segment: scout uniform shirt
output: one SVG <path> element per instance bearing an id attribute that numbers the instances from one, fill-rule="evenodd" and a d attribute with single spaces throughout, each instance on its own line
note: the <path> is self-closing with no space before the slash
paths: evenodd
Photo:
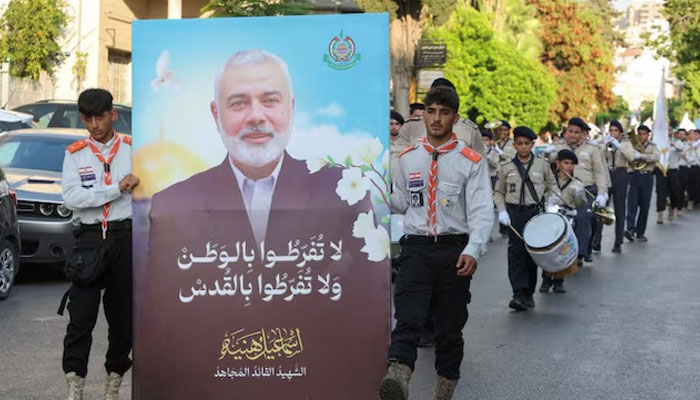
<path id="1" fill-rule="evenodd" d="M 619 147 L 617 149 L 609 150 L 605 151 L 606 163 L 610 170 L 615 170 L 618 168 L 627 168 L 630 161 L 634 161 L 634 148 L 629 140 L 624 139 L 620 143 Z"/>
<path id="2" fill-rule="evenodd" d="M 577 179 L 572 179 L 568 177 L 560 177 L 558 173 L 555 176 L 557 185 L 561 192 L 561 199 L 565 206 L 574 209 L 585 207 L 587 204 L 587 196 L 585 192 L 583 184 Z"/>
<path id="3" fill-rule="evenodd" d="M 391 155 L 396 157 L 406 148 L 414 145 L 422 138 L 426 136 L 426 132 L 425 121 L 420 117 L 415 117 L 407 120 L 405 124 L 400 129 L 398 137 L 395 139 L 391 148 Z M 459 140 L 463 141 L 465 145 L 483 157 L 486 154 L 485 149 L 478 126 L 468 119 L 460 119 L 453 127 L 454 132 Z"/>
<path id="4" fill-rule="evenodd" d="M 431 164 L 433 160 L 433 156 L 420 141 L 402 152 L 399 157 L 393 184 L 394 191 L 391 195 L 391 209 L 393 213 L 405 214 L 404 225 L 404 234 L 424 236 L 440 235 L 469 234 L 469 242 L 461 254 L 468 254 L 477 261 L 486 252 L 488 240 L 493 226 L 493 199 L 486 161 L 477 153 L 458 141 L 455 148 L 437 157 L 437 202 L 436 207 L 437 225 L 435 230 L 428 226 L 428 194 Z M 446 144 L 437 149 L 445 148 Z"/>
<path id="5" fill-rule="evenodd" d="M 660 159 L 660 152 L 654 143 L 648 141 L 643 147 L 643 152 L 638 150 L 641 155 L 639 161 L 643 161 L 647 162 L 647 166 L 641 171 L 649 173 L 654 171 L 655 165 Z M 632 168 L 628 166 L 627 172 L 633 172 Z"/>
<path id="6" fill-rule="evenodd" d="M 486 152 L 486 158 L 488 166 L 489 174 L 490 177 L 494 177 L 498 176 L 498 173 L 500 169 L 500 157 L 497 151 L 493 147 L 495 146 L 488 146 Z"/>
<path id="7" fill-rule="evenodd" d="M 518 154 L 514 146 L 514 141 L 509 137 L 504 141 L 499 141 L 495 143 L 503 153 L 499 155 L 501 163 L 509 162 Z"/>
<path id="8" fill-rule="evenodd" d="M 601 151 L 593 145 L 583 140 L 578 145 L 570 146 L 565 143 L 556 145 L 556 151 L 549 155 L 549 161 L 553 163 L 556 160 L 558 152 L 563 149 L 569 149 L 575 152 L 579 162 L 574 169 L 574 177 L 578 178 L 585 186 L 597 185 L 597 193 L 606 193 L 608 187 L 607 183 L 609 179 L 609 174 L 606 168 L 603 160 Z"/>
<path id="9" fill-rule="evenodd" d="M 502 164 L 498 179 L 494 191 L 494 197 L 495 203 L 499 211 L 506 211 L 506 204 L 527 206 L 539 204 L 546 191 L 559 194 L 559 190 L 549 163 L 543 158 L 537 157 L 532 154 L 529 162 L 521 162 L 524 170 L 533 184 L 536 194 L 536 199 L 532 194 L 528 186 L 524 181 L 514 159 Z"/>
<path id="10" fill-rule="evenodd" d="M 668 161 L 668 169 L 679 169 L 680 166 L 687 166 L 687 164 L 684 164 L 681 155 L 688 147 L 687 143 L 681 140 L 675 138 L 670 141 L 670 145 L 669 147 L 670 151 Z"/>
<path id="11" fill-rule="evenodd" d="M 103 207 L 106 203 L 110 203 L 107 221 L 119 221 L 131 218 L 132 214 L 131 204 L 132 198 L 131 193 L 121 193 L 119 183 L 127 174 L 131 173 L 131 137 L 126 135 L 120 135 L 115 132 L 113 137 L 106 145 L 96 141 L 92 142 L 107 161 L 111 150 L 115 144 L 118 134 L 121 140 L 117 151 L 108 168 L 111 175 L 111 184 L 107 185 L 105 181 L 106 167 L 98 159 L 89 145 L 90 139 L 82 139 L 68 146 L 64 158 L 62 174 L 62 194 L 66 207 L 73 210 L 73 223 L 78 224 L 101 224 L 103 213 Z"/>
<path id="12" fill-rule="evenodd" d="M 589 140 L 588 142 L 598 149 L 606 171 L 609 170 L 610 167 L 607 161 L 606 154 L 606 149 L 605 145 L 601 142 Z M 612 184 L 612 181 L 609 173 L 605 174 L 606 179 L 606 188 L 610 188 Z"/>

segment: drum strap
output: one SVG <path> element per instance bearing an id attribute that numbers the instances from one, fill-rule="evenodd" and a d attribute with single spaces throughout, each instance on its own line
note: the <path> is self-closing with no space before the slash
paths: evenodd
<path id="1" fill-rule="evenodd" d="M 554 175 L 557 183 L 557 185 L 562 192 L 572 181 L 570 178 L 567 178 L 566 182 L 562 185 L 560 183 L 558 173 Z"/>
<path id="2" fill-rule="evenodd" d="M 517 155 L 513 158 L 513 162 L 517 169 L 521 177 L 522 182 L 521 186 L 520 201 L 520 205 L 524 205 L 525 195 L 525 187 L 526 185 L 533 199 L 538 206 L 541 206 L 542 201 L 538 197 L 533 183 L 530 179 L 529 175 L 529 171 L 532 166 L 534 162 L 534 157 L 532 154 L 531 156 L 526 169 L 522 164 L 519 159 Z"/>

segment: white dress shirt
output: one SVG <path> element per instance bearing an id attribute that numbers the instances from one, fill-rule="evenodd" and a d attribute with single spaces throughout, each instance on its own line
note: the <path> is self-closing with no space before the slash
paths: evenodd
<path id="1" fill-rule="evenodd" d="M 282 165 L 283 157 L 280 160 L 270 176 L 258 180 L 254 180 L 244 175 L 235 165 L 229 156 L 229 161 L 237 181 L 238 187 L 243 198 L 249 220 L 255 237 L 256 243 L 260 243 L 265 239 L 268 223 L 272 199 L 276 185 L 278 176 Z"/>
<path id="2" fill-rule="evenodd" d="M 102 221 L 102 206 L 111 201 L 108 221 L 120 221 L 131 218 L 132 214 L 131 204 L 132 200 L 131 193 L 121 193 L 119 189 L 119 183 L 121 179 L 131 172 L 131 146 L 122 140 L 119 148 L 110 166 L 112 185 L 104 185 L 104 166 L 93 153 L 89 145 L 82 148 L 73 153 L 66 151 L 63 164 L 62 177 L 62 195 L 66 206 L 73 211 L 73 223 L 97 224 Z M 106 160 L 116 137 L 113 137 L 107 144 L 94 142 Z"/>

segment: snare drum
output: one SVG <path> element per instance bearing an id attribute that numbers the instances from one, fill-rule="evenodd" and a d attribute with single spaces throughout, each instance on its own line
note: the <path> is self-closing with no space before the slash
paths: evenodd
<path id="1" fill-rule="evenodd" d="M 567 219 L 558 213 L 543 213 L 532 218 L 525 226 L 523 233 L 523 238 L 528 252 L 535 262 L 539 266 L 545 271 L 551 273 L 562 271 L 568 268 L 576 261 L 578 254 L 578 242 L 571 225 Z"/>

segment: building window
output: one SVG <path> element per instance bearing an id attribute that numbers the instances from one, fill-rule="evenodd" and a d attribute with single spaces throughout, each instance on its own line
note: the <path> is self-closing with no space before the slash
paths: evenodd
<path id="1" fill-rule="evenodd" d="M 130 104 L 131 102 L 131 53 L 110 49 L 108 50 L 109 84 L 109 88 L 108 88 L 113 95 L 115 103 Z"/>

